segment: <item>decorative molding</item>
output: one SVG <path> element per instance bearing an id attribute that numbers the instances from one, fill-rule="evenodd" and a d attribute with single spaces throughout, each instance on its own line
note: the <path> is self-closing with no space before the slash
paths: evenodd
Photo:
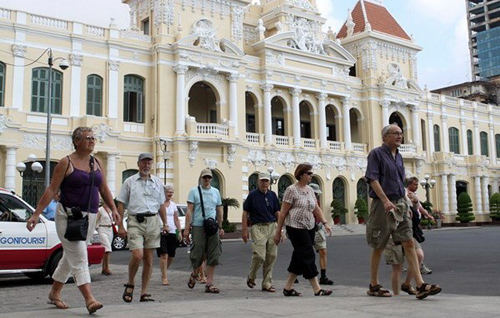
<path id="1" fill-rule="evenodd" d="M 107 137 L 113 132 L 113 128 L 110 126 L 104 123 L 100 123 L 102 124 L 97 124 L 92 126 L 92 129 L 97 137 L 101 143 L 104 143 Z"/>
<path id="2" fill-rule="evenodd" d="M 46 143 L 46 135 L 44 134 L 24 133 L 22 147 L 30 149 L 45 149 Z M 51 135 L 51 150 L 58 150 L 69 151 L 73 150 L 73 144 L 70 136 L 65 136 Z"/>
<path id="3" fill-rule="evenodd" d="M 79 54 L 70 54 L 70 62 L 72 66 L 76 66 L 81 67 L 82 62 L 83 58 L 83 55 Z"/>
<path id="4" fill-rule="evenodd" d="M 120 30 L 120 38 L 137 40 L 140 41 L 147 42 L 151 42 L 151 36 L 147 35 L 145 35 L 142 31 L 138 30 Z"/>
<path id="5" fill-rule="evenodd" d="M 266 50 L 265 55 L 267 64 L 273 64 L 281 66 L 284 66 L 284 58 L 282 53 L 277 53 L 272 50 Z"/>
<path id="6" fill-rule="evenodd" d="M 287 3 L 292 5 L 298 8 L 308 10 L 315 12 L 318 12 L 317 8 L 312 5 L 309 1 L 305 0 L 287 0 Z"/>
<path id="7" fill-rule="evenodd" d="M 206 166 L 212 170 L 217 168 L 218 162 L 216 159 L 210 158 L 205 158 L 205 166 Z"/>
<path id="8" fill-rule="evenodd" d="M 7 115 L 1 114 L 0 115 L 0 135 L 2 135 L 4 129 L 10 125 L 7 124 L 12 122 L 12 118 L 5 116 Z"/>
<path id="9" fill-rule="evenodd" d="M 217 36 L 215 27 L 213 25 L 212 21 L 203 18 L 199 20 L 193 24 L 191 34 L 198 36 L 197 45 L 195 45 L 199 47 L 207 50 L 212 51 L 222 52 L 219 39 L 215 36 Z"/>
<path id="10" fill-rule="evenodd" d="M 158 28 L 163 24 L 168 27 L 174 24 L 174 16 L 175 18 L 174 9 L 174 0 L 153 0 L 152 6 L 153 10 L 153 19 L 155 27 Z"/>
<path id="11" fill-rule="evenodd" d="M 244 25 L 242 30 L 244 43 L 247 45 L 250 45 L 254 43 L 259 39 L 258 34 L 253 26 L 245 25 Z"/>
<path id="12" fill-rule="evenodd" d="M 232 168 L 235 160 L 236 148 L 237 150 L 236 145 L 232 144 L 230 144 L 227 149 L 228 149 L 227 159 L 229 167 L 230 168 Z"/>
<path id="13" fill-rule="evenodd" d="M 27 46 L 25 45 L 12 45 L 12 52 L 15 57 L 19 57 L 23 58 L 26 56 Z"/>
<path id="14" fill-rule="evenodd" d="M 193 166 L 196 160 L 197 155 L 198 151 L 198 141 L 190 141 L 189 144 L 189 149 L 188 158 L 191 165 L 192 166 Z"/>
<path id="15" fill-rule="evenodd" d="M 108 70 L 113 71 L 119 71 L 120 63 L 120 61 L 116 60 L 108 60 Z"/>
<path id="16" fill-rule="evenodd" d="M 249 150 L 247 157 L 247 161 L 253 165 L 257 168 L 257 167 L 265 165 L 267 162 L 266 155 L 260 150 L 251 150 L 250 152 Z"/>
<path id="17" fill-rule="evenodd" d="M 244 8 L 240 6 L 233 5 L 231 14 L 232 16 L 232 41 L 236 42 L 240 41 L 243 37 L 243 24 Z"/>
<path id="18" fill-rule="evenodd" d="M 327 55 L 324 49 L 323 44 L 324 36 L 321 30 L 321 24 L 317 21 L 310 20 L 305 18 L 294 16 L 289 16 L 288 21 L 289 29 L 294 32 L 294 38 L 288 41 L 288 46 L 302 51 L 323 55 Z"/>

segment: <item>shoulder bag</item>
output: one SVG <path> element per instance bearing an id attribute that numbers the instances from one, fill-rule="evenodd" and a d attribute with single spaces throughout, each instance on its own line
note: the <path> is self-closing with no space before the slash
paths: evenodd
<path id="1" fill-rule="evenodd" d="M 90 213 L 90 207 L 93 187 L 94 181 L 94 159 L 92 155 L 89 163 L 91 170 L 91 180 L 89 193 L 87 215 L 83 216 L 81 209 L 78 206 L 69 208 L 64 207 L 68 216 L 67 222 L 67 226 L 66 231 L 64 237 L 69 241 L 86 241 L 88 233 L 89 221 L 88 213 Z"/>
<path id="2" fill-rule="evenodd" d="M 214 218 L 206 218 L 205 214 L 205 210 L 204 208 L 202 191 L 200 186 L 198 186 L 198 191 L 199 193 L 202 212 L 203 218 L 203 225 L 206 236 L 211 236 L 217 233 L 219 229 L 219 226 L 217 222 Z"/>

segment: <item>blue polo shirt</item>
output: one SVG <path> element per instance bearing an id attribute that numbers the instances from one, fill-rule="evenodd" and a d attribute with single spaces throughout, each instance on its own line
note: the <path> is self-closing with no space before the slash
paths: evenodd
<path id="1" fill-rule="evenodd" d="M 388 199 L 394 201 L 402 198 L 405 194 L 404 182 L 405 172 L 402 156 L 397 149 L 394 157 L 389 148 L 384 143 L 383 145 L 374 149 L 369 153 L 367 161 L 367 169 L 365 175 L 368 182 L 374 181 L 378 181 Z M 372 187 L 371 186 L 369 194 L 371 198 L 378 198 Z"/>
<path id="2" fill-rule="evenodd" d="M 254 224 L 262 223 L 275 222 L 276 220 L 275 213 L 280 211 L 280 207 L 279 202 L 275 192 L 268 190 L 265 194 L 258 189 L 257 189 L 250 192 L 247 198 L 244 203 L 243 208 L 249 214 L 251 222 Z"/>

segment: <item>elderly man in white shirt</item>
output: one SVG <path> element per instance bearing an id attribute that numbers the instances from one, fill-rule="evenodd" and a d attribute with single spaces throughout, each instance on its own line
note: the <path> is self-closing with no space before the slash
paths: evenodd
<path id="1" fill-rule="evenodd" d="M 134 284 L 135 277 L 142 260 L 143 262 L 142 282 L 140 302 L 155 301 L 147 291 L 153 268 L 153 253 L 160 245 L 161 227 L 163 232 L 168 233 L 168 225 L 166 221 L 166 210 L 163 204 L 165 200 L 165 194 L 163 190 L 163 186 L 159 178 L 150 174 L 153 163 L 153 154 L 143 153 L 138 156 L 138 164 L 139 172 L 125 180 L 122 186 L 119 196 L 117 197 L 118 205 L 118 210 L 123 220 L 125 206 L 127 207 L 128 215 L 127 232 L 122 223 L 120 223 L 118 233 L 122 236 L 128 235 L 128 245 L 132 255 L 129 264 L 128 282 L 125 286 L 125 288 L 122 298 L 125 302 L 131 302 L 133 298 Z M 159 213 L 161 218 L 157 218 L 158 213 Z M 163 229 L 160 219 L 163 223 Z"/>

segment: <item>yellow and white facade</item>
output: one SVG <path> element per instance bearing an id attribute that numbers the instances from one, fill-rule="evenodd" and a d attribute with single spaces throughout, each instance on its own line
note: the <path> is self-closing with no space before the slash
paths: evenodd
<path id="1" fill-rule="evenodd" d="M 380 130 L 390 122 L 400 123 L 405 135 L 401 149 L 408 173 L 422 178 L 426 173 L 437 181 L 430 198 L 435 208 L 442 210 L 451 222 L 457 206 L 457 191 L 467 191 L 472 197 L 477 221 L 489 221 L 488 196 L 499 189 L 500 113 L 497 107 L 430 93 L 417 85 L 417 53 L 422 49 L 412 41 L 379 31 L 367 23 L 361 32 L 350 31 L 340 40 L 332 32 L 322 33 L 324 21 L 313 0 L 262 0 L 260 5 L 252 5 L 249 0 L 122 0 L 130 6 L 130 29 L 120 31 L 112 24 L 104 28 L 0 8 L 0 76 L 2 84 L 0 96 L 0 186 L 23 194 L 23 180 L 16 171 L 16 165 L 33 153 L 44 165 L 46 136 L 48 67 L 46 49 L 51 48 L 54 57 L 68 60 L 71 66 L 63 72 L 57 68 L 58 60 L 54 61 L 51 137 L 51 163 L 72 152 L 71 131 L 78 126 L 93 126 L 97 138 L 96 155 L 107 171 L 107 181 L 112 193 L 117 194 L 124 179 L 135 171 L 138 153 L 149 152 L 156 154 L 156 175 L 175 188 L 176 202 L 184 202 L 190 188 L 196 185 L 200 171 L 207 166 L 214 169 L 222 196 L 243 200 L 255 182 L 255 173 L 272 167 L 281 176 L 276 185 L 280 191 L 293 181 L 293 172 L 298 163 L 309 162 L 314 166 L 315 179 L 323 190 L 322 206 L 328 207 L 333 198 L 341 199 L 349 210 L 345 223 L 357 223 L 353 206 L 358 196 L 366 196 L 366 185 L 363 181 L 368 151 L 381 144 Z M 380 4 L 361 0 L 359 4 L 367 8 L 386 9 Z M 240 220 L 240 211 L 230 209 L 229 218 L 233 223 Z M 357 22 L 349 17 L 346 25 Z"/>

